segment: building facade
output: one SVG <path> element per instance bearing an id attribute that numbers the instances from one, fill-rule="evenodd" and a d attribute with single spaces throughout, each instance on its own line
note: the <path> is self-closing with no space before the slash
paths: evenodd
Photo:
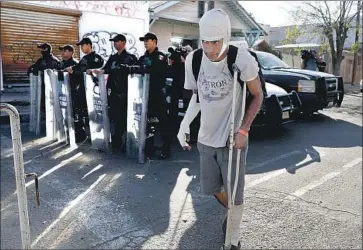
<path id="1" fill-rule="evenodd" d="M 26 72 L 28 67 L 40 57 L 40 52 L 36 45 L 47 42 L 52 45 L 54 54 L 60 58 L 58 47 L 65 44 L 71 44 L 76 48 L 75 57 L 79 58 L 83 56 L 76 44 L 82 37 L 89 37 L 93 42 L 93 48 L 98 53 L 106 60 L 115 51 L 112 44 L 109 39 L 117 33 L 122 33 L 126 35 L 127 39 L 127 49 L 138 56 L 144 52 L 144 47 L 142 43 L 138 41 L 138 37 L 144 35 L 149 29 L 148 2 L 144 1 L 27 1 L 17 2 L 14 1 L 10 2 L 1 2 L 1 49 L 3 80 L 5 85 L 8 83 L 28 83 L 28 78 Z"/>
<path id="2" fill-rule="evenodd" d="M 154 1 L 156 2 L 150 1 L 150 30 L 155 33 L 156 33 L 159 39 L 159 49 L 166 51 L 169 46 L 181 44 L 184 45 L 188 44 L 195 48 L 199 48 L 199 21 L 204 12 L 212 8 L 222 8 L 230 17 L 232 29 L 232 40 L 246 40 L 251 45 L 262 36 L 267 35 L 266 31 L 253 19 L 237 1 Z"/>

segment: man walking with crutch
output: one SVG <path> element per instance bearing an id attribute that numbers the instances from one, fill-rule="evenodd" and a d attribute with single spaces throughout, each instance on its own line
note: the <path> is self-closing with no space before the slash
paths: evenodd
<path id="1" fill-rule="evenodd" d="M 243 211 L 243 200 L 246 160 L 248 145 L 248 134 L 250 127 L 262 104 L 263 96 L 259 74 L 258 64 L 246 48 L 238 48 L 228 45 L 231 35 L 231 26 L 229 16 L 221 9 L 214 9 L 205 13 L 199 23 L 200 31 L 201 49 L 191 52 L 186 59 L 186 68 L 185 89 L 195 90 L 177 137 L 184 149 L 191 149 L 186 142 L 186 136 L 189 132 L 189 125 L 200 109 L 201 113 L 201 119 L 197 145 L 200 155 L 200 180 L 203 193 L 214 196 L 224 207 L 228 208 L 228 215 L 224 223 L 225 249 L 240 249 L 239 234 L 239 229 Z M 243 105 L 246 101 L 246 89 L 248 89 L 249 101 L 245 111 Z M 234 72 L 232 66 L 236 66 Z M 241 86 L 245 87 L 244 92 Z"/>

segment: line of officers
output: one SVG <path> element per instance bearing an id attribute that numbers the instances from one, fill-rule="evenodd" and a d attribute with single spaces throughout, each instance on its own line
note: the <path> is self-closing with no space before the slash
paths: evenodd
<path id="1" fill-rule="evenodd" d="M 138 58 L 126 50 L 126 37 L 119 33 L 111 39 L 117 52 L 109 57 L 105 65 L 103 58 L 92 49 L 92 41 L 88 38 L 84 38 L 77 43 L 85 55 L 79 62 L 73 56 L 74 48 L 71 44 L 59 47 L 62 57 L 61 61 L 53 55 L 51 45 L 47 43 L 39 45 L 42 56 L 28 70 L 28 74 L 32 73 L 36 75 L 40 71 L 47 69 L 53 69 L 69 73 L 71 89 L 76 138 L 77 143 L 85 140 L 89 131 L 87 105 L 83 77 L 84 72 L 94 75 L 101 74 L 108 74 L 107 86 L 109 109 L 109 114 L 112 126 L 111 130 L 112 136 L 112 145 L 115 150 L 125 151 L 125 134 L 127 130 L 127 109 L 128 75 L 136 73 L 142 74 L 149 73 L 150 77 L 148 108 L 148 120 L 156 122 L 151 125 L 160 133 L 163 144 L 158 159 L 165 159 L 170 157 L 170 147 L 173 137 L 179 128 L 178 109 L 178 101 L 183 97 L 184 75 L 185 71 L 184 66 L 185 57 L 193 49 L 189 46 L 185 48 L 183 53 L 169 49 L 171 53 L 169 58 L 157 48 L 158 37 L 153 33 L 149 32 L 138 39 L 144 42 L 145 54 Z M 156 152 L 154 144 L 155 136 L 147 136 L 145 152 L 148 157 L 154 156 Z M 168 76 L 174 80 L 171 89 L 171 100 L 169 106 L 166 101 L 165 94 L 166 80 Z M 44 94 L 42 98 L 42 110 L 44 110 Z M 41 90 L 44 93 L 44 82 Z M 148 130 L 149 134 L 151 129 L 149 124 Z"/>

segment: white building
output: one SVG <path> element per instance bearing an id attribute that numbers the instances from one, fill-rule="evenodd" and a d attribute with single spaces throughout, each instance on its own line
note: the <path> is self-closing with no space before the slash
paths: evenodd
<path id="1" fill-rule="evenodd" d="M 166 51 L 169 46 L 178 44 L 180 41 L 183 45 L 188 44 L 195 48 L 199 47 L 199 30 L 198 26 L 199 20 L 204 12 L 211 8 L 221 8 L 227 12 L 231 20 L 232 32 L 232 40 L 247 40 L 250 45 L 261 36 L 267 35 L 266 31 L 255 21 L 237 1 L 154 1 L 150 1 L 150 30 L 158 36 L 160 49 Z"/>
<path id="2" fill-rule="evenodd" d="M 71 44 L 76 48 L 75 57 L 81 57 L 79 49 L 75 44 L 84 36 L 90 37 L 94 44 L 94 49 L 98 53 L 106 60 L 114 50 L 112 44 L 109 40 L 114 34 L 121 33 L 125 34 L 127 38 L 127 49 L 138 56 L 144 53 L 144 44 L 137 39 L 149 31 L 149 16 L 148 12 L 149 4 L 145 1 L 39 1 L 5 2 L 1 1 L 1 53 L 3 68 L 4 83 L 27 83 L 28 79 L 26 75 L 27 68 L 40 57 L 40 52 L 36 45 L 47 42 L 52 45 L 54 54 L 59 57 L 60 55 L 58 47 L 65 44 Z"/>

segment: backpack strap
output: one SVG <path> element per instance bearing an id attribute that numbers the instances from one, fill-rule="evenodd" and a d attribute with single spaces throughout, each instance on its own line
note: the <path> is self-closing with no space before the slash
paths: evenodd
<path id="1" fill-rule="evenodd" d="M 238 48 L 236 46 L 230 45 L 229 46 L 229 47 L 227 55 L 227 63 L 228 67 L 233 79 L 234 75 L 233 64 L 235 63 L 238 51 Z M 237 76 L 237 80 L 240 84 L 241 86 L 242 89 L 244 84 L 244 83 L 240 78 L 240 72 L 238 72 Z"/>
<path id="2" fill-rule="evenodd" d="M 201 48 L 197 50 L 193 53 L 192 64 L 192 69 L 194 77 L 197 83 L 198 79 L 199 73 L 201 66 L 202 59 L 203 53 L 203 52 L 202 48 Z M 199 96 L 197 93 L 197 98 L 196 102 L 199 103 Z"/>
<path id="3" fill-rule="evenodd" d="M 201 65 L 203 52 L 202 48 L 201 48 L 197 50 L 196 50 L 193 55 L 192 62 L 192 68 L 194 77 L 196 81 L 197 82 Z"/>

